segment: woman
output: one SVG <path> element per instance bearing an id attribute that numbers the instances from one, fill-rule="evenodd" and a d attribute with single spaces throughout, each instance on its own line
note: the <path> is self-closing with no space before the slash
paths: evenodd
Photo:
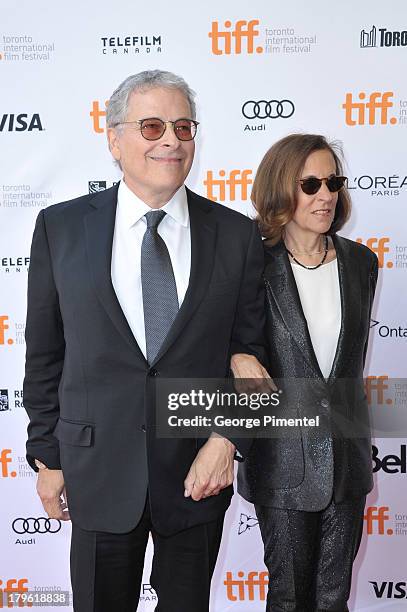
<path id="1" fill-rule="evenodd" d="M 299 416 L 320 416 L 322 425 L 317 433 L 304 427 L 291 436 L 257 439 L 239 472 L 239 493 L 255 505 L 265 549 L 265 561 L 271 577 L 266 610 L 279 611 L 346 611 L 350 589 L 352 566 L 360 541 L 366 495 L 372 488 L 371 446 L 369 436 L 359 425 L 368 416 L 362 376 L 367 346 L 370 316 L 378 272 L 378 259 L 367 247 L 336 235 L 350 215 L 350 201 L 337 148 L 320 135 L 294 134 L 280 140 L 267 152 L 258 169 L 252 195 L 264 241 L 266 264 L 264 276 L 266 286 L 267 336 L 271 377 L 287 383 L 288 379 L 302 379 L 288 386 L 289 407 Z M 264 370 L 253 358 L 236 355 L 231 361 L 234 373 L 247 378 L 259 376 Z"/>

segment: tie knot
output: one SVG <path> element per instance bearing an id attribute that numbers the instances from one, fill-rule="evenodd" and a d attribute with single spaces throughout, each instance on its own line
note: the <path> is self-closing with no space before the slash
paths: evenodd
<path id="1" fill-rule="evenodd" d="M 161 210 L 154 210 L 156 211 L 151 211 L 145 214 L 145 216 L 147 224 L 147 229 L 151 229 L 156 230 L 158 226 L 166 214 L 166 212 Z"/>

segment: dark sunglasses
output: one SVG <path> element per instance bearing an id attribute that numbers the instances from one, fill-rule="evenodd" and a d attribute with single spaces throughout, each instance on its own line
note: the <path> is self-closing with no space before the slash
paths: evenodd
<path id="1" fill-rule="evenodd" d="M 309 177 L 304 179 L 299 179 L 300 186 L 303 192 L 308 195 L 314 195 L 320 190 L 323 181 L 326 183 L 328 190 L 332 193 L 338 192 L 343 188 L 346 181 L 347 181 L 347 177 L 334 175 L 330 177 L 326 178 Z"/>
<path id="2" fill-rule="evenodd" d="M 146 139 L 151 141 L 158 140 L 162 137 L 166 129 L 167 124 L 171 124 L 177 138 L 181 141 L 188 141 L 193 140 L 196 134 L 199 122 L 186 118 L 181 118 L 174 121 L 164 121 L 159 118 L 145 118 L 145 119 L 127 122 L 123 122 L 115 125 L 138 125 L 142 136 Z"/>

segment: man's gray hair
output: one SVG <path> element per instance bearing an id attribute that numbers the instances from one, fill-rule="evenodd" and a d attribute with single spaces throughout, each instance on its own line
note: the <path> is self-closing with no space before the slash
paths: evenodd
<path id="1" fill-rule="evenodd" d="M 113 93 L 108 103 L 106 119 L 108 128 L 126 121 L 129 99 L 130 95 L 136 91 L 143 92 L 159 87 L 172 89 L 176 89 L 183 93 L 190 106 L 191 112 L 191 119 L 195 119 L 196 115 L 196 106 L 194 101 L 195 93 L 188 85 L 183 78 L 173 73 L 156 69 L 145 71 L 130 76 L 123 81 L 116 89 Z"/>

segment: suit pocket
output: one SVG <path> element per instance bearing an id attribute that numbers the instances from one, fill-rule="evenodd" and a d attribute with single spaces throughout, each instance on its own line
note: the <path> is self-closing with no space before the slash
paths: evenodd
<path id="1" fill-rule="evenodd" d="M 93 430 L 94 426 L 90 424 L 70 421 L 59 419 L 59 420 L 54 431 L 54 436 L 62 443 L 75 446 L 85 446 L 83 447 L 91 446 L 93 439 Z"/>

